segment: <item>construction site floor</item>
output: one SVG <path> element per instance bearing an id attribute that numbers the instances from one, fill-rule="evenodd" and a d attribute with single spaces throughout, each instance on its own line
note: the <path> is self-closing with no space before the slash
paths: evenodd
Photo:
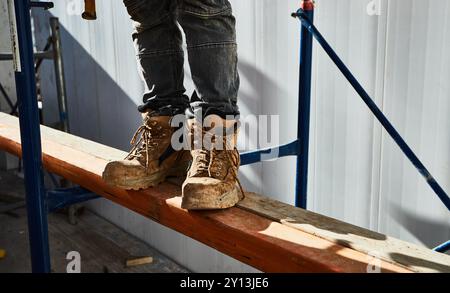
<path id="1" fill-rule="evenodd" d="M 143 242 L 86 209 L 80 209 L 80 214 L 76 216 L 77 224 L 73 225 L 69 223 L 68 216 L 63 212 L 50 214 L 48 218 L 50 249 L 52 265 L 52 272 L 65 273 L 68 265 L 73 258 L 67 260 L 68 253 L 74 251 L 79 253 L 81 273 L 129 273 L 133 272 L 154 273 L 181 273 L 189 271 L 171 260 Z M 23 201 L 25 195 L 23 179 L 18 176 L 16 171 L 0 171 L 0 250 L 4 250 L 5 254 L 0 260 L 0 273 L 22 273 L 31 272 L 31 268 L 26 211 Z M 126 260 L 140 259 L 144 257 L 152 257 L 153 261 L 147 264 L 127 267 Z M 11 207 L 17 206 L 13 210 L 5 211 L 6 206 Z"/>

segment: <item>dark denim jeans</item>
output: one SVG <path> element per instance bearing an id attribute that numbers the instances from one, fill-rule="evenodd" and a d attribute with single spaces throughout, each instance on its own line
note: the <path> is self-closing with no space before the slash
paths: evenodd
<path id="1" fill-rule="evenodd" d="M 141 72 L 146 84 L 146 89 L 143 99 L 143 105 L 139 106 L 139 110 L 143 112 L 150 109 L 158 112 L 162 115 L 168 115 L 182 113 L 190 106 L 192 110 L 202 109 L 204 116 L 211 114 L 226 115 L 238 115 L 237 96 L 239 85 L 239 77 L 237 69 L 237 51 L 235 25 L 235 19 L 232 13 L 231 5 L 228 0 L 123 0 L 128 12 L 134 22 L 134 31 L 132 36 L 136 49 Z M 183 84 L 184 74 L 183 67 L 184 59 L 182 47 L 182 36 L 178 22 L 186 35 L 188 58 L 193 81 L 197 89 L 190 100 L 185 94 L 186 91 Z"/>

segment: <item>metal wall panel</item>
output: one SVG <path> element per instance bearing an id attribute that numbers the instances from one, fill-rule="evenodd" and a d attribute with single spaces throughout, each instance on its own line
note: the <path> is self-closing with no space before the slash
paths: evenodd
<path id="1" fill-rule="evenodd" d="M 445 0 L 419 1 L 398 0 L 389 2 L 388 10 L 387 51 L 386 56 L 384 105 L 385 111 L 413 149 L 423 161 L 445 190 L 450 191 L 450 151 L 449 129 L 450 97 L 450 2 Z M 447 210 L 411 164 L 401 154 L 390 138 L 383 134 L 380 195 L 379 230 L 409 241 L 418 242 L 431 247 L 450 239 L 450 218 Z"/>
<path id="2" fill-rule="evenodd" d="M 380 160 L 380 154 L 376 150 L 381 140 L 376 135 L 377 125 L 363 102 L 321 48 L 315 43 L 314 87 L 312 116 L 313 122 L 311 147 L 313 151 L 310 157 L 310 203 L 309 207 L 318 212 L 366 227 L 371 227 L 371 215 L 373 201 L 372 188 L 376 162 Z M 384 64 L 383 55 L 377 53 L 384 50 L 382 16 L 371 16 L 367 14 L 366 8 L 369 1 L 328 1 L 322 0 L 317 9 L 317 25 L 329 42 L 372 97 L 379 103 L 381 99 L 378 80 L 384 77 L 379 72 Z"/>

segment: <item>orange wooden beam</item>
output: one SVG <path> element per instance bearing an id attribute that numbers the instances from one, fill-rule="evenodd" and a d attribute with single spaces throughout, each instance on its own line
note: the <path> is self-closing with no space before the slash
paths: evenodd
<path id="1" fill-rule="evenodd" d="M 88 189 L 110 200 L 174 230 L 199 241 L 247 264 L 266 272 L 366 272 L 373 259 L 366 254 L 299 230 L 239 208 L 233 208 L 222 211 L 189 212 L 180 207 L 180 187 L 167 183 L 142 191 L 129 191 L 109 186 L 102 181 L 101 174 L 108 161 L 119 157 L 124 154 L 117 150 L 61 132 L 42 127 L 43 164 L 46 169 Z M 20 134 L 17 120 L 0 113 L 0 148 L 17 156 L 21 156 Z M 383 272 L 412 272 L 406 266 L 381 260 L 379 264 Z"/>

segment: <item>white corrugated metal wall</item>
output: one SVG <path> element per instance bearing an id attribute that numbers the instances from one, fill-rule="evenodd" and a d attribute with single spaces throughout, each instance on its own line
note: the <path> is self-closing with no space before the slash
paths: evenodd
<path id="1" fill-rule="evenodd" d="M 449 146 L 450 80 L 450 3 L 446 0 L 381 0 L 381 15 L 369 16 L 366 9 L 371 0 L 319 0 L 316 15 L 317 25 L 399 130 L 445 188 L 450 191 Z M 410 241 L 432 246 L 450 238 L 449 214 L 382 129 L 322 51 L 315 45 L 309 188 L 309 209 Z M 134 53 L 130 38 L 131 25 L 121 1 L 99 1 L 99 20 L 85 23 L 76 15 L 78 0 L 57 1 L 53 14 L 59 17 L 64 29 L 64 44 L 70 115 L 74 133 L 124 149 L 132 132 L 139 122 L 135 110 L 142 88 L 136 71 Z M 242 84 L 240 105 L 243 113 L 280 114 L 280 133 L 281 143 L 295 138 L 298 70 L 298 22 L 288 16 L 298 7 L 298 0 L 233 0 L 237 23 Z M 195 271 L 248 271 L 252 269 L 200 244 L 102 199 L 91 206 L 95 211 L 154 246 L 180 263 Z M 286 202 L 293 203 L 294 177 L 294 159 L 284 159 L 243 169 L 241 176 L 249 190 L 260 192 Z M 53 101 L 51 65 L 46 65 L 43 74 L 49 84 L 46 94 L 49 110 Z M 36 19 L 37 35 L 45 36 L 46 24 L 40 16 Z M 53 120 L 51 110 L 47 112 L 47 121 Z M 188 89 L 193 89 L 187 71 Z"/>
<path id="2" fill-rule="evenodd" d="M 380 16 L 369 16 L 364 13 L 368 1 L 321 1 L 318 10 L 318 25 L 353 71 L 399 131 L 447 191 L 450 190 L 450 179 L 448 155 L 449 145 L 448 137 L 450 92 L 448 83 L 450 66 L 450 33 L 449 29 L 450 3 L 444 0 L 415 1 L 405 0 L 381 1 Z M 363 104 L 321 50 L 316 47 L 314 124 L 313 131 L 315 137 L 312 146 L 314 153 L 311 157 L 312 182 L 311 191 L 313 201 L 310 206 L 313 210 L 407 240 L 433 246 L 450 238 L 450 224 L 448 212 L 389 136 L 372 117 Z"/>

